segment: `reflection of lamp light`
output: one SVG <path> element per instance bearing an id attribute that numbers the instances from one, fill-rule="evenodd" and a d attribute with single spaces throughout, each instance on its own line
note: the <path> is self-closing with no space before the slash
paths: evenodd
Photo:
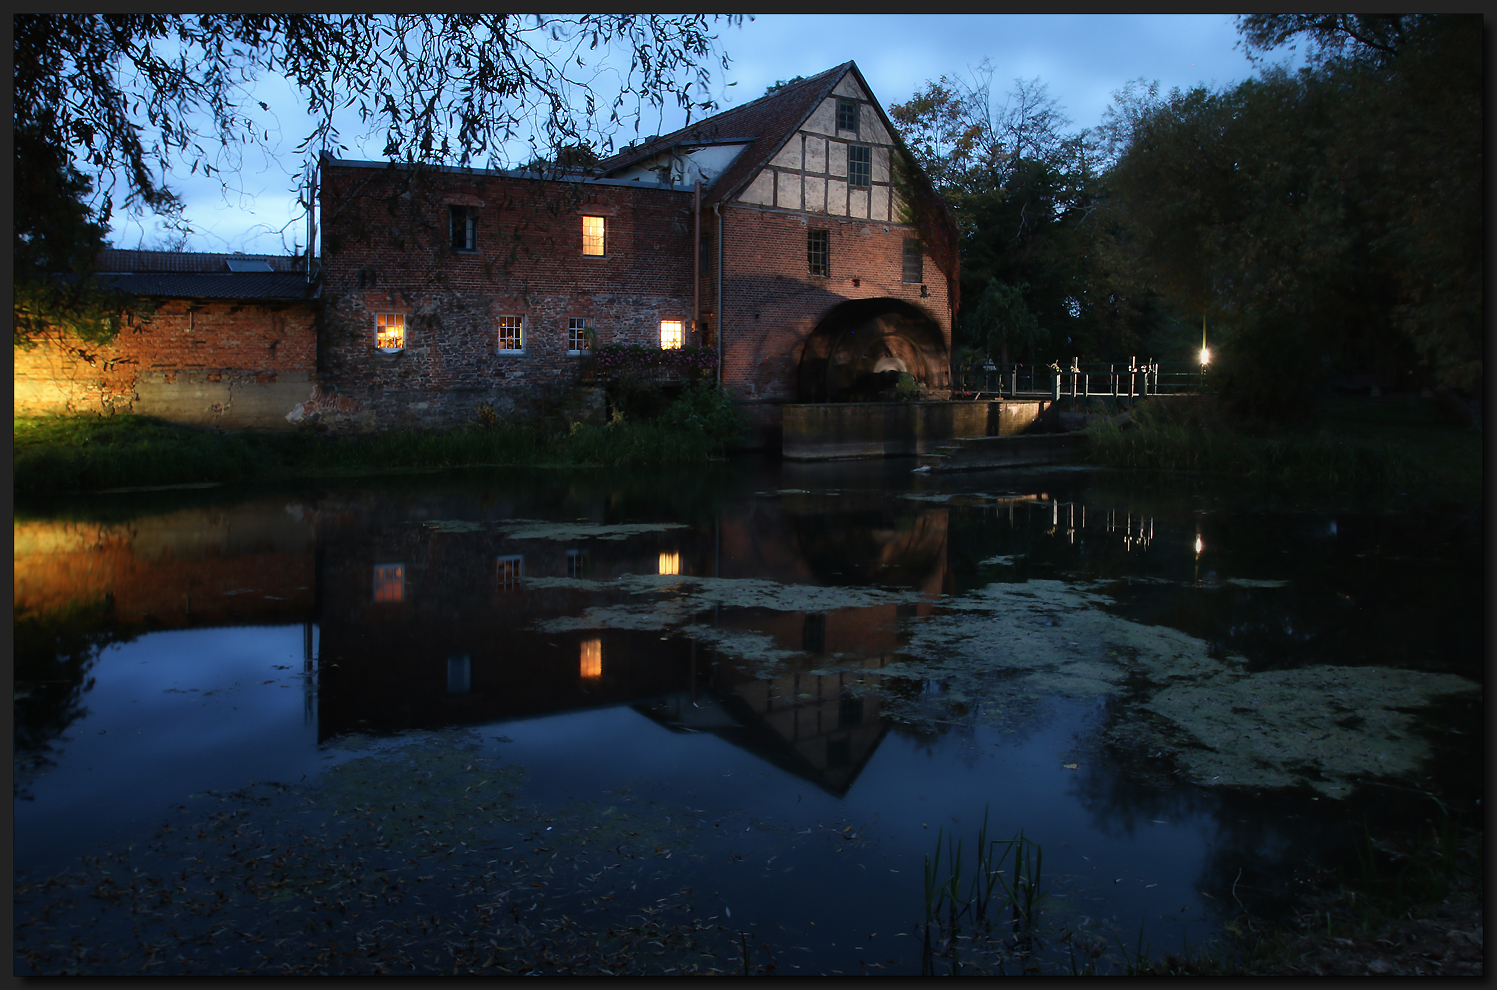
<path id="1" fill-rule="evenodd" d="M 1197 557 L 1203 552 L 1204 546 L 1202 538 L 1199 533 L 1196 536 L 1194 544 L 1194 551 Z"/>
<path id="2" fill-rule="evenodd" d="M 602 673 L 601 640 L 596 638 L 581 642 L 580 657 L 580 676 L 584 679 L 595 679 L 600 678 Z"/>
<path id="3" fill-rule="evenodd" d="M 658 573 L 662 575 L 680 575 L 680 556 L 678 552 L 661 552 L 659 556 Z"/>

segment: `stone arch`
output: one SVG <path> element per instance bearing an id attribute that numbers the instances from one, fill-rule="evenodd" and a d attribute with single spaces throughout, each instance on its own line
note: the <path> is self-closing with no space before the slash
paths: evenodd
<path id="1" fill-rule="evenodd" d="M 826 313 L 806 341 L 798 369 L 798 402 L 872 401 L 883 397 L 905 371 L 927 388 L 947 388 L 949 383 L 949 357 L 941 325 L 929 314 L 911 303 L 891 298 L 873 298 L 843 302 Z"/>

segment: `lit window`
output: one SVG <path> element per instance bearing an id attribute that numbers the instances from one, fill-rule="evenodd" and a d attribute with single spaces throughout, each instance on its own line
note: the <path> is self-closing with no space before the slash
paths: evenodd
<path id="1" fill-rule="evenodd" d="M 568 330 L 568 349 L 569 353 L 577 354 L 589 350 L 589 332 L 591 325 L 589 320 L 582 318 L 570 318 Z"/>
<path id="2" fill-rule="evenodd" d="M 463 206 L 450 206 L 449 211 L 450 241 L 452 249 L 458 251 L 475 251 L 476 245 L 477 209 Z"/>
<path id="3" fill-rule="evenodd" d="M 838 130 L 850 131 L 855 134 L 858 132 L 858 104 L 855 100 L 840 98 L 837 101 L 837 113 L 836 126 Z"/>
<path id="4" fill-rule="evenodd" d="M 808 260 L 810 275 L 829 276 L 829 230 L 811 230 L 808 234 Z"/>
<path id="5" fill-rule="evenodd" d="M 849 145 L 848 150 L 848 182 L 850 186 L 859 187 L 867 187 L 871 185 L 871 148 L 866 146 Z"/>
<path id="6" fill-rule="evenodd" d="M 660 345 L 662 349 L 680 349 L 683 345 L 684 321 L 661 321 L 660 326 Z"/>
<path id="7" fill-rule="evenodd" d="M 594 638 L 582 642 L 580 652 L 580 676 L 585 679 L 594 679 L 601 678 L 602 672 L 601 639 Z"/>
<path id="8" fill-rule="evenodd" d="M 523 575 L 523 555 L 511 555 L 497 557 L 497 569 L 498 587 L 501 592 L 518 590 L 521 586 Z"/>
<path id="9" fill-rule="evenodd" d="M 376 313 L 376 348 L 385 351 L 395 351 L 403 349 L 405 341 L 405 314 L 399 313 Z"/>
<path id="10" fill-rule="evenodd" d="M 404 564 L 381 564 L 374 567 L 373 584 L 373 600 L 377 603 L 397 603 L 403 601 L 404 583 Z"/>
<path id="11" fill-rule="evenodd" d="M 518 351 L 522 349 L 523 339 L 523 317 L 516 316 L 501 316 L 498 321 L 498 327 L 497 350 L 502 351 Z"/>
<path id="12" fill-rule="evenodd" d="M 467 655 L 450 657 L 447 660 L 447 693 L 451 695 L 466 694 L 471 691 L 471 657 Z"/>
<path id="13" fill-rule="evenodd" d="M 605 219 L 601 217 L 583 216 L 583 255 L 600 256 L 605 255 Z"/>
<path id="14" fill-rule="evenodd" d="M 903 243 L 903 282 L 916 284 L 923 283 L 923 252 L 921 243 L 916 239 L 906 239 Z"/>
<path id="15" fill-rule="evenodd" d="M 664 552 L 659 554 L 658 573 L 662 575 L 680 575 L 680 557 L 679 552 Z"/>

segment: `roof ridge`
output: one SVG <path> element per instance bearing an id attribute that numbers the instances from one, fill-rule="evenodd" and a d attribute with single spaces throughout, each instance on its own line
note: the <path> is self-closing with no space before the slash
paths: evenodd
<path id="1" fill-rule="evenodd" d="M 811 76 L 796 81 L 741 105 L 729 108 L 637 145 L 630 146 L 602 160 L 599 165 L 609 171 L 655 155 L 678 143 L 675 139 L 721 118 L 744 114 L 766 102 L 784 100 L 795 95 L 814 84 L 824 85 L 826 77 L 846 72 L 855 63 L 850 60 Z M 750 142 L 764 138 L 765 134 L 743 135 Z"/>

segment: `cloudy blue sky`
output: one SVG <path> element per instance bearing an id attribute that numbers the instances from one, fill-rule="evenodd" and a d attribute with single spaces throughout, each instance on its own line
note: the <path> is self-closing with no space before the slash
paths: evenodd
<path id="1" fill-rule="evenodd" d="M 764 15 L 720 30 L 720 47 L 733 60 L 726 75 L 717 79 L 717 98 L 724 108 L 756 99 L 776 80 L 812 74 L 854 59 L 884 106 L 901 102 L 943 74 L 963 74 L 987 58 L 994 64 L 994 88 L 1003 91 L 1017 78 L 1042 80 L 1078 129 L 1097 125 L 1115 93 L 1132 79 L 1157 80 L 1162 88 L 1229 85 L 1252 75 L 1253 67 L 1240 47 L 1232 15 L 924 15 Z M 173 181 L 187 203 L 187 217 L 196 230 L 184 246 L 189 250 L 279 253 L 305 241 L 303 213 L 292 190 L 307 161 L 293 150 L 307 129 L 283 80 L 262 80 L 255 94 L 275 106 L 282 123 L 281 136 L 266 155 L 251 148 L 242 155 L 235 188 L 226 192 L 216 181 L 178 174 Z M 149 221 L 132 221 L 117 212 L 110 240 L 121 247 L 165 247 L 165 236 Z M 343 135 L 350 148 L 339 157 L 377 159 L 381 141 L 360 142 L 354 128 Z M 666 132 L 685 123 L 679 111 L 641 122 L 645 132 Z"/>

